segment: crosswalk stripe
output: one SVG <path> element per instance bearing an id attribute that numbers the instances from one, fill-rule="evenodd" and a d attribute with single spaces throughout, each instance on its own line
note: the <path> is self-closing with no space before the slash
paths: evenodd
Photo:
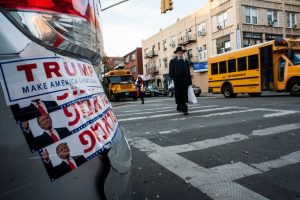
<path id="1" fill-rule="evenodd" d="M 287 165 L 295 164 L 300 162 L 300 151 L 296 151 L 296 152 L 291 153 L 287 155 L 281 157 L 275 160 L 267 161 L 262 163 L 256 164 L 250 164 L 260 170 L 265 172 L 270 170 L 273 169 L 286 166 Z"/>
<path id="2" fill-rule="evenodd" d="M 139 112 L 144 111 L 153 111 L 154 109 L 152 108 L 147 108 L 145 109 L 130 110 L 122 111 L 125 113 Z M 176 105 L 172 106 L 159 108 L 161 110 L 173 108 L 173 109 L 176 108 Z M 192 105 L 188 105 L 188 107 L 196 107 L 201 105 L 198 104 L 194 104 Z M 215 107 L 218 105 L 210 105 L 209 106 Z M 204 106 L 202 107 L 206 107 L 208 106 Z M 154 108 L 156 109 L 158 108 Z"/>
<path id="3" fill-rule="evenodd" d="M 288 124 L 272 127 L 264 129 L 259 130 L 255 130 L 250 134 L 253 136 L 263 136 L 270 135 L 283 132 L 299 129 L 300 127 L 300 123 L 297 123 L 293 124 Z"/>
<path id="4" fill-rule="evenodd" d="M 136 117 L 121 119 L 117 120 L 120 122 L 125 121 L 129 121 L 145 119 L 158 118 L 162 117 L 166 117 L 173 116 L 182 115 L 182 113 L 178 113 L 178 112 L 176 113 L 171 113 L 163 114 L 148 116 L 144 116 Z M 224 107 L 211 109 L 197 110 L 191 111 L 188 113 L 200 113 L 214 111 L 230 109 L 239 109 L 239 107 L 233 106 L 227 106 L 229 107 Z"/>
<path id="5" fill-rule="evenodd" d="M 233 134 L 231 135 L 227 135 L 227 136 L 214 139 L 209 139 L 195 142 L 181 145 L 178 145 L 165 147 L 168 151 L 176 153 L 180 153 L 198 150 L 206 149 L 208 148 L 226 144 L 241 141 L 249 138 L 248 136 L 240 134 Z"/>
<path id="6" fill-rule="evenodd" d="M 263 172 L 253 167 L 241 162 L 235 162 L 237 163 L 223 165 L 211 168 L 209 169 L 211 170 L 218 173 L 222 176 L 226 177 L 228 179 L 233 181 L 238 179 L 253 175 L 262 173 Z"/>
<path id="7" fill-rule="evenodd" d="M 151 109 L 151 111 L 142 112 L 128 113 L 124 114 L 120 114 L 116 115 L 117 117 L 128 116 L 136 115 L 145 114 L 159 113 L 163 112 L 174 111 L 175 108 L 173 106 L 172 109 L 168 109 L 158 110 Z M 213 105 L 209 106 L 198 106 L 190 107 L 191 109 L 200 108 L 206 108 L 217 107 L 216 105 Z M 144 109 L 147 110 L 149 109 Z"/>
<path id="8" fill-rule="evenodd" d="M 255 164 L 250 164 L 248 165 L 244 163 L 240 162 L 218 166 L 209 169 L 212 170 L 218 173 L 222 176 L 226 177 L 232 181 L 249 176 L 257 174 L 260 174 L 269 171 L 273 169 L 279 168 L 290 165 L 295 164 L 300 162 L 300 151 L 297 151 L 281 157 L 277 159 L 264 162 Z"/>
<path id="9" fill-rule="evenodd" d="M 251 138 L 251 136 L 264 136 L 277 134 L 289 131 L 291 130 L 300 129 L 300 123 L 296 123 L 294 124 L 289 124 L 272 127 L 264 129 L 255 130 L 248 136 L 240 134 L 236 134 L 228 135 L 223 137 L 212 139 L 210 139 L 199 141 L 194 142 L 181 145 L 177 145 L 165 147 L 167 149 L 172 152 L 179 153 L 189 152 L 190 151 L 201 150 L 212 147 L 226 144 L 230 143 L 237 142 Z"/>

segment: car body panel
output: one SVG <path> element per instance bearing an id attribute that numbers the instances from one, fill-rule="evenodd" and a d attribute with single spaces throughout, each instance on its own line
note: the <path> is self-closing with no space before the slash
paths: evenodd
<path id="1" fill-rule="evenodd" d="M 73 60 L 88 63 L 92 66 L 88 61 L 79 59 L 69 58 L 47 49 L 43 47 L 31 40 L 19 30 L 0 12 L 0 21 L 4 28 L 0 32 L 0 41 L 1 45 L 0 50 L 1 75 L 0 90 L 0 104 L 1 114 L 0 129 L 1 133 L 0 140 L 0 146 L 1 150 L 0 157 L 1 168 L 0 173 L 1 178 L 0 183 L 0 199 L 63 199 L 105 199 L 109 196 L 114 196 L 114 198 L 130 199 L 129 182 L 130 169 L 132 156 L 130 148 L 118 124 L 116 126 L 115 135 L 110 145 L 109 149 L 101 151 L 92 159 L 87 161 L 76 169 L 69 172 L 52 182 L 50 180 L 39 151 L 32 153 L 29 148 L 21 128 L 8 104 L 7 98 L 7 94 L 4 89 L 3 73 L 4 62 L 11 61 L 18 61 L 31 59 L 54 58 L 62 57 L 66 60 Z M 39 79 L 38 82 L 43 83 L 45 79 Z M 11 74 L 6 74 L 9 78 Z M 111 184 L 116 182 L 120 184 Z M 54 120 L 59 122 L 59 119 Z M 72 140 L 67 141 L 72 142 Z"/>

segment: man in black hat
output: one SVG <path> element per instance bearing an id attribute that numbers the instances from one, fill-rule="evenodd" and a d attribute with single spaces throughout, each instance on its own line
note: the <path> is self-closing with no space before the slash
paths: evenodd
<path id="1" fill-rule="evenodd" d="M 185 50 L 181 48 L 183 47 L 177 47 L 176 51 L 174 51 L 174 54 L 176 54 L 176 58 L 172 59 L 169 64 L 169 75 L 174 82 L 175 92 L 175 98 L 177 106 L 177 111 L 185 113 L 184 114 L 184 115 L 188 115 L 188 108 L 186 104 L 187 102 L 188 104 L 188 86 L 192 84 L 189 65 L 190 65 L 189 61 L 185 60 L 183 54 L 184 56 Z"/>

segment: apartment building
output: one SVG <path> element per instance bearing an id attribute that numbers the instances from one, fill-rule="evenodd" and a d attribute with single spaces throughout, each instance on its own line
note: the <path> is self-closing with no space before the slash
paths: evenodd
<path id="1" fill-rule="evenodd" d="M 123 55 L 124 65 L 125 69 L 127 69 L 131 71 L 135 80 L 137 79 L 138 75 L 143 75 L 143 64 L 142 49 L 143 48 L 139 47 L 137 48 L 124 56 Z"/>
<path id="2" fill-rule="evenodd" d="M 193 62 L 193 67 L 191 70 L 193 78 L 193 83 L 201 87 L 202 91 L 206 92 L 208 87 L 207 68 L 207 58 L 210 56 L 234 50 L 275 39 L 277 37 L 300 38 L 300 0 L 287 0 L 283 1 L 277 0 L 209 0 L 206 5 L 195 12 L 182 19 L 178 19 L 175 23 L 166 28 L 161 30 L 150 38 L 142 41 L 142 46 L 144 58 L 144 74 L 152 76 L 156 85 L 161 86 L 166 86 L 170 81 L 168 74 L 168 64 L 170 59 L 174 56 L 173 52 L 177 46 L 182 46 L 187 50 L 186 57 Z"/>

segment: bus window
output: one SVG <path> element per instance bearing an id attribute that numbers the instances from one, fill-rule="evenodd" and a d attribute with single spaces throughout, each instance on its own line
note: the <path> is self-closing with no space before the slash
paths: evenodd
<path id="1" fill-rule="evenodd" d="M 222 61 L 224 62 L 220 62 L 219 65 L 219 73 L 222 74 L 227 73 L 227 70 L 226 61 Z"/>
<path id="2" fill-rule="evenodd" d="M 126 82 L 133 83 L 133 80 L 132 76 L 111 76 L 110 78 L 110 82 L 113 83 L 117 83 Z"/>
<path id="3" fill-rule="evenodd" d="M 293 55 L 291 59 L 291 61 L 292 61 L 294 65 L 300 65 L 300 53 L 293 53 Z"/>
<path id="4" fill-rule="evenodd" d="M 258 54 L 254 55 L 252 55 L 248 57 L 248 70 L 258 69 L 259 68 L 258 59 Z"/>
<path id="5" fill-rule="evenodd" d="M 218 68 L 218 63 L 212 63 L 211 66 L 211 74 L 214 75 L 219 73 Z"/>
<path id="6" fill-rule="evenodd" d="M 282 58 L 280 58 L 278 64 L 278 81 L 282 82 L 284 79 L 284 73 L 286 64 L 286 60 Z"/>
<path id="7" fill-rule="evenodd" d="M 247 70 L 247 66 L 246 57 L 240 57 L 242 58 L 238 58 L 238 71 L 243 71 Z"/>
<path id="8" fill-rule="evenodd" d="M 228 60 L 228 70 L 229 74 L 231 72 L 236 72 L 236 59 L 231 59 L 233 60 Z"/>

